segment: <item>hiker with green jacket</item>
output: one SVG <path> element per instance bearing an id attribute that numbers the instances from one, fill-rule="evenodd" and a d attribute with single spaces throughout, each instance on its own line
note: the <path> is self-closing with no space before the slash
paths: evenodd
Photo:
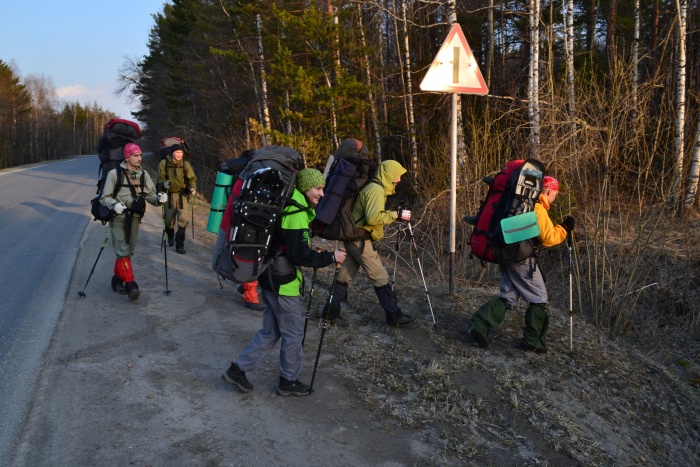
<path id="1" fill-rule="evenodd" d="M 134 279 L 131 261 L 138 238 L 139 226 L 141 219 L 145 213 L 147 202 L 155 206 L 159 206 L 167 200 L 165 193 L 156 193 L 156 189 L 150 176 L 141 166 L 142 152 L 138 145 L 129 142 L 123 147 L 124 160 L 118 169 L 113 169 L 107 174 L 103 193 L 100 199 L 100 203 L 116 213 L 110 222 L 113 247 L 116 257 L 111 285 L 113 290 L 120 294 L 127 294 L 130 300 L 136 300 L 140 294 L 138 286 Z M 115 194 L 120 175 L 122 178 L 120 188 Z"/>
<path id="2" fill-rule="evenodd" d="M 322 315 L 338 326 L 346 324 L 341 315 L 341 302 L 346 300 L 349 283 L 361 267 L 365 270 L 385 313 L 386 320 L 389 325 L 403 325 L 414 321 L 415 317 L 402 312 L 398 305 L 396 293 L 392 289 L 389 283 L 389 276 L 373 244 L 384 237 L 384 226 L 400 219 L 409 222 L 411 214 L 409 210 L 394 211 L 385 209 L 386 197 L 395 193 L 395 189 L 406 169 L 397 161 L 388 160 L 381 163 L 373 180 L 367 183 L 358 195 L 353 208 L 353 214 L 357 226 L 364 230 L 362 237 L 344 242 L 348 256 L 341 268 L 333 295 L 333 300 L 329 308 L 325 308 Z"/>
<path id="3" fill-rule="evenodd" d="M 519 263 L 499 265 L 500 277 L 500 292 L 498 296 L 481 306 L 473 316 L 467 329 L 468 334 L 478 346 L 486 348 L 490 343 L 489 334 L 503 322 L 506 311 L 513 309 L 521 296 L 528 304 L 525 314 L 525 325 L 522 341 L 519 346 L 522 350 L 543 353 L 548 351 L 545 337 L 548 329 L 549 320 L 548 313 L 548 296 L 543 276 L 535 257 L 533 256 Z M 554 177 L 545 176 L 543 180 L 543 189 L 534 208 L 540 232 L 537 239 L 541 246 L 548 247 L 558 245 L 566 239 L 568 233 L 574 229 L 575 224 L 574 217 L 567 216 L 560 225 L 554 225 L 549 217 L 548 212 L 559 192 L 559 183 Z"/>
<path id="4" fill-rule="evenodd" d="M 257 365 L 275 346 L 281 340 L 279 364 L 280 375 L 277 393 L 282 396 L 305 396 L 310 394 L 310 387 L 298 380 L 303 368 L 304 353 L 302 347 L 305 318 L 305 307 L 301 300 L 303 281 L 301 267 L 321 268 L 336 263 L 343 263 L 347 254 L 342 251 L 317 251 L 310 248 L 309 225 L 315 217 L 315 207 L 323 195 L 325 181 L 319 170 L 308 168 L 298 173 L 292 197 L 293 202 L 288 205 L 275 232 L 275 243 L 281 247 L 282 254 L 276 257 L 259 278 L 265 309 L 263 313 L 263 326 L 221 377 L 228 383 L 236 386 L 243 392 L 253 391 L 253 384 L 246 378 L 246 372 L 252 371 Z"/>
<path id="5" fill-rule="evenodd" d="M 184 147 L 180 144 L 176 144 L 171 147 L 171 154 L 161 161 L 158 168 L 158 176 L 157 183 L 160 191 L 168 192 L 168 200 L 165 212 L 165 223 L 169 246 L 175 245 L 178 253 L 185 254 L 184 242 L 186 235 L 186 228 L 188 224 L 188 215 L 190 198 L 196 195 L 196 176 L 190 163 L 184 160 Z M 178 226 L 177 233 L 174 229 L 176 219 Z"/>

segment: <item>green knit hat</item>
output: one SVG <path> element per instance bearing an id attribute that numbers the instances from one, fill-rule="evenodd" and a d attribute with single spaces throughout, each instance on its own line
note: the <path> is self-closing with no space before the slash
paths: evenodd
<path id="1" fill-rule="evenodd" d="M 303 193 L 307 191 L 312 188 L 325 186 L 325 181 L 321 172 L 316 169 L 312 168 L 307 168 L 298 172 L 296 182 L 296 186 L 299 191 Z"/>

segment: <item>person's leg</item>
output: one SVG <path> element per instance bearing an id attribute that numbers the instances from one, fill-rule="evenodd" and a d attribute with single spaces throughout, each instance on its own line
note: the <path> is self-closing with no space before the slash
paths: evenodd
<path id="1" fill-rule="evenodd" d="M 264 310 L 265 306 L 260 303 L 259 297 L 257 291 L 258 281 L 254 281 L 241 284 L 244 301 L 247 308 L 252 309 L 258 311 Z"/>
<path id="2" fill-rule="evenodd" d="M 262 327 L 256 334 L 235 361 L 236 366 L 243 372 L 252 371 L 257 365 L 269 352 L 274 347 L 281 336 L 276 316 L 280 313 L 276 295 L 263 291 L 263 299 L 266 306 L 263 315 L 263 323 Z"/>
<path id="3" fill-rule="evenodd" d="M 508 308 L 504 300 L 500 298 L 494 298 L 484 304 L 475 312 L 470 321 L 467 331 L 473 340 L 481 347 L 487 347 L 490 343 L 489 335 L 491 331 L 497 328 L 503 321 Z"/>
<path id="4" fill-rule="evenodd" d="M 546 342 L 545 336 L 549 326 L 549 320 L 546 303 L 530 303 L 525 314 L 525 327 L 523 333 L 523 342 L 525 350 L 533 350 L 539 353 L 546 352 L 548 349 Z"/>
<path id="5" fill-rule="evenodd" d="M 170 202 L 167 209 L 165 211 L 165 220 L 166 232 L 168 240 L 168 245 L 172 247 L 175 243 L 174 237 L 175 231 L 174 226 L 176 221 L 177 211 L 176 205 L 172 204 L 176 197 L 172 195 L 169 195 Z"/>
<path id="6" fill-rule="evenodd" d="M 338 278 L 335 284 L 331 303 L 325 305 L 322 314 L 322 318 L 326 319 L 335 324 L 344 324 L 341 314 L 341 303 L 347 300 L 347 296 L 349 284 L 357 273 L 359 269 L 359 260 L 361 253 L 358 246 L 359 242 L 351 241 L 345 241 L 344 245 L 347 255 L 338 273 Z"/>

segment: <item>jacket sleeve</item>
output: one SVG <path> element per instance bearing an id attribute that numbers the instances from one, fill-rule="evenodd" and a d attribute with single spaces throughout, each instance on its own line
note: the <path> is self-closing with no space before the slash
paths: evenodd
<path id="1" fill-rule="evenodd" d="M 393 211 L 385 210 L 385 199 L 383 187 L 380 185 L 373 184 L 372 188 L 365 192 L 366 199 L 364 216 L 365 216 L 364 224 L 369 226 L 378 225 L 389 225 L 397 219 L 397 213 Z"/>
<path id="2" fill-rule="evenodd" d="M 197 178 L 192 166 L 189 162 L 185 161 L 186 178 L 188 182 L 188 187 L 186 188 L 194 188 L 196 191 L 196 182 Z"/>
<path id="3" fill-rule="evenodd" d="M 542 246 L 547 247 L 558 245 L 566 239 L 567 231 L 560 225 L 553 225 L 553 224 L 546 209 L 541 204 L 535 203 L 535 214 L 536 214 L 540 231 L 538 238 Z"/>
<path id="4" fill-rule="evenodd" d="M 297 266 L 318 268 L 327 266 L 333 263 L 333 253 L 329 251 L 318 252 L 310 248 L 309 243 L 309 229 L 282 229 L 282 235 L 285 248 L 285 255 L 291 263 Z"/>
<path id="5" fill-rule="evenodd" d="M 117 170 L 113 169 L 107 174 L 103 188 L 102 194 L 100 198 L 100 203 L 107 208 L 112 209 L 119 201 L 112 196 L 117 180 Z"/>
<path id="6" fill-rule="evenodd" d="M 151 204 L 155 206 L 159 206 L 156 192 L 156 188 L 149 174 L 145 171 L 144 184 L 142 194 L 145 199 Z"/>
<path id="7" fill-rule="evenodd" d="M 161 160 L 158 166 L 158 174 L 157 183 L 161 184 L 162 183 L 166 180 L 166 162 L 165 160 Z"/>

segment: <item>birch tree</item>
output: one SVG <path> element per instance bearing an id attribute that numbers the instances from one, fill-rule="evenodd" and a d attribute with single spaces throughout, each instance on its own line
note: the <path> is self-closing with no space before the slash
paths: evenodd
<path id="1" fill-rule="evenodd" d="M 261 95 L 260 104 L 263 111 L 263 118 L 262 122 L 265 128 L 268 132 L 272 130 L 268 103 L 267 80 L 265 69 L 262 24 L 262 17 L 259 12 L 256 16 L 256 27 L 258 43 L 258 55 L 260 72 L 261 90 Z M 264 136 L 265 145 L 269 145 L 269 141 L 267 135 Z"/>
<path id="2" fill-rule="evenodd" d="M 408 127 L 411 155 L 413 175 L 414 186 L 417 186 L 418 176 L 418 154 L 416 136 L 415 121 L 413 103 L 411 68 L 411 51 L 409 41 L 409 33 L 407 13 L 407 0 L 402 0 L 402 20 L 404 32 L 404 53 L 406 84 L 406 92 L 408 119 Z"/>
<path id="3" fill-rule="evenodd" d="M 539 157 L 540 143 L 540 120 L 539 97 L 539 29 L 540 7 L 540 0 L 530 0 L 529 16 L 530 38 L 530 62 L 528 80 L 528 116 L 531 127 L 530 140 L 532 155 L 535 159 Z"/>
<path id="4" fill-rule="evenodd" d="M 367 50 L 367 42 L 365 36 L 363 20 L 363 8 L 362 4 L 357 4 L 359 27 L 364 60 L 366 84 L 368 91 L 368 99 L 370 106 L 370 114 L 371 122 L 375 138 L 375 151 L 378 161 L 382 162 L 382 147 L 375 98 L 373 91 L 373 83 L 371 70 L 371 66 Z"/>
<path id="5" fill-rule="evenodd" d="M 676 201 L 679 201 L 680 192 L 682 185 L 682 181 L 684 165 L 684 142 L 685 108 L 686 104 L 685 99 L 686 63 L 686 42 L 685 42 L 687 19 L 687 0 L 675 0 L 677 12 L 677 26 L 678 39 L 677 43 L 678 59 L 678 66 L 676 74 L 676 80 L 677 84 L 676 93 L 676 110 L 675 147 L 675 161 L 676 159 L 674 182 L 672 195 Z M 697 175 L 694 183 L 697 183 Z"/>

